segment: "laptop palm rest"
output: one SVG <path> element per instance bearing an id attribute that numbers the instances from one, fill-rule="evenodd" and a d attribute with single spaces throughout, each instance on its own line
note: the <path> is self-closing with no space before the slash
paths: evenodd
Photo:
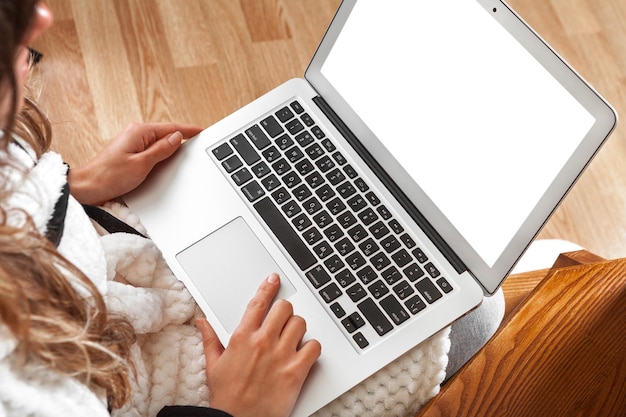
<path id="1" fill-rule="evenodd" d="M 281 276 L 281 287 L 276 299 L 286 299 L 296 292 L 295 288 L 284 275 L 274 260 L 252 231 L 243 218 L 238 217 L 181 252 L 176 257 L 194 285 L 203 296 L 228 333 L 232 333 L 238 325 L 248 303 L 265 277 L 274 272 Z"/>

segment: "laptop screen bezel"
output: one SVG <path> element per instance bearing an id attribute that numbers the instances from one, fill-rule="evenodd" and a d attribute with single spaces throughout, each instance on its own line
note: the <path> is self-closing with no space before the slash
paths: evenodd
<path id="1" fill-rule="evenodd" d="M 513 11 L 504 2 L 491 0 L 479 1 L 489 10 L 498 10 L 492 14 L 538 60 L 587 110 L 596 119 L 595 123 L 508 244 L 493 266 L 488 265 L 449 221 L 417 184 L 408 178 L 408 173 L 403 170 L 370 129 L 349 106 L 321 72 L 322 67 L 351 12 L 357 0 L 343 0 L 338 10 L 305 73 L 305 78 L 370 153 L 382 157 L 379 163 L 401 190 L 411 190 L 406 195 L 419 211 L 445 241 L 481 285 L 486 293 L 491 294 L 496 291 L 529 245 L 555 210 L 614 128 L 617 121 L 616 114 L 609 104 L 591 87 Z"/>

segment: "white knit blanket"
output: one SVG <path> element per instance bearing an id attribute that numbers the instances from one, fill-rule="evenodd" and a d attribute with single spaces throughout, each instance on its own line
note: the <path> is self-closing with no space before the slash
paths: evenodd
<path id="1" fill-rule="evenodd" d="M 209 396 L 205 375 L 205 362 L 200 334 L 193 324 L 195 318 L 202 314 L 183 284 L 174 277 L 152 240 L 124 233 L 108 234 L 97 227 L 95 231 L 79 203 L 70 198 L 64 233 L 58 250 L 88 275 L 104 295 L 110 310 L 128 316 L 139 338 L 131 351 L 138 377 L 133 381 L 132 398 L 122 409 L 113 411 L 113 417 L 131 416 L 152 417 L 165 405 L 207 405 Z M 449 347 L 448 328 L 412 350 L 317 412 L 315 416 L 411 416 L 437 392 L 444 375 Z M 103 416 L 108 415 L 102 392 L 95 393 L 74 379 L 55 374 L 36 363 L 24 369 L 15 366 L 18 359 L 15 354 L 17 342 L 4 326 L 0 324 L 0 416 Z M 45 233 L 46 225 L 65 180 L 65 168 L 59 155 L 52 152 L 45 154 L 34 167 L 31 157 L 13 145 L 10 151 L 30 169 L 26 178 L 10 177 L 20 191 L 8 205 L 21 207 L 31 214 L 41 233 Z M 108 203 L 105 208 L 122 220 L 139 230 L 145 232 L 138 220 L 126 207 L 116 203 Z"/>
<path id="2" fill-rule="evenodd" d="M 206 384 L 202 344 L 200 334 L 192 324 L 201 312 L 181 282 L 174 277 L 152 241 L 133 235 L 117 233 L 112 235 L 105 234 L 100 238 L 106 255 L 109 282 L 107 300 L 110 310 L 122 313 L 129 317 L 138 335 L 138 341 L 133 350 L 133 359 L 137 368 L 137 379 L 134 383 L 132 399 L 125 407 L 112 413 L 115 417 L 128 416 L 153 416 L 165 405 L 207 405 L 208 391 Z M 316 417 L 329 416 L 411 416 L 439 391 L 439 386 L 445 375 L 449 345 L 449 329 L 445 329 L 413 349 L 316 413 Z M 144 233 L 143 228 L 136 217 L 124 206 L 110 202 L 104 208 Z"/>

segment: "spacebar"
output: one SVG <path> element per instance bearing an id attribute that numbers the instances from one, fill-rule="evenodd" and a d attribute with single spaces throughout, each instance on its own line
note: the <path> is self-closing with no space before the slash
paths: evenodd
<path id="1" fill-rule="evenodd" d="M 285 219 L 283 215 L 267 196 L 253 205 L 256 210 L 297 264 L 303 272 L 316 263 L 316 258 L 287 221 Z"/>

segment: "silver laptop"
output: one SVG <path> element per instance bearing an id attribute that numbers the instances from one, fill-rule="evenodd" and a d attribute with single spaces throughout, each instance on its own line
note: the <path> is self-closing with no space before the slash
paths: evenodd
<path id="1" fill-rule="evenodd" d="M 571 69 L 500 0 L 414 1 L 343 0 L 303 79 L 290 80 L 202 132 L 153 173 L 146 183 L 124 199 L 144 224 L 177 277 L 184 282 L 226 345 L 248 302 L 265 276 L 277 271 L 283 279 L 280 297 L 288 298 L 308 324 L 308 337 L 320 340 L 324 350 L 305 385 L 292 415 L 307 416 L 469 311 L 496 290 L 614 127 L 617 117 L 609 105 Z"/>

